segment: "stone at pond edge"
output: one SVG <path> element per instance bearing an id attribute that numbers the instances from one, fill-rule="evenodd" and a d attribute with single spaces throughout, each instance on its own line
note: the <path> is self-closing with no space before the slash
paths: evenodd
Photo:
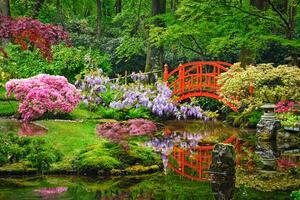
<path id="1" fill-rule="evenodd" d="M 212 153 L 212 161 L 211 166 L 208 172 L 211 180 L 212 190 L 214 194 L 215 199 L 220 200 L 226 200 L 232 198 L 235 182 L 235 155 L 234 148 L 232 145 L 228 144 L 224 144 L 220 143 L 220 144 L 215 145 L 214 149 Z"/>

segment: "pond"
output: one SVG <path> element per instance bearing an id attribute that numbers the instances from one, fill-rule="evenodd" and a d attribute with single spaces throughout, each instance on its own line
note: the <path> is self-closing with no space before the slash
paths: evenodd
<path id="1" fill-rule="evenodd" d="M 190 160 L 198 165 L 199 160 L 196 155 L 195 148 L 199 147 L 210 147 L 217 143 L 223 142 L 234 136 L 246 141 L 249 141 L 245 147 L 255 149 L 255 130 L 239 129 L 229 126 L 222 122 L 204 121 L 166 121 L 162 130 L 143 145 L 151 147 L 162 156 L 164 167 L 164 172 L 148 175 L 135 176 L 109 177 L 91 177 L 69 176 L 48 176 L 0 177 L 0 200 L 26 199 L 30 200 L 39 199 L 214 199 L 214 195 L 218 195 L 221 191 L 217 194 L 212 191 L 216 191 L 206 172 L 206 176 L 200 181 L 192 181 L 190 178 L 182 177 L 183 174 L 176 172 L 176 168 L 183 173 L 183 165 L 170 168 L 170 159 L 175 157 L 173 151 L 175 146 L 185 151 L 184 158 Z M 235 188 L 234 183 L 226 185 L 225 192 L 229 190 L 233 190 L 232 199 L 260 199 L 264 200 L 269 199 L 290 199 L 291 190 L 276 192 L 263 192 L 255 190 L 242 186 Z M 268 143 L 263 147 L 268 149 L 264 151 L 260 143 L 260 150 L 263 156 L 271 152 L 277 159 L 283 157 L 277 164 L 282 165 L 283 168 L 290 166 L 294 167 L 294 163 L 299 163 L 299 153 L 297 149 L 298 145 L 290 145 L 285 150 L 282 146 L 287 147 L 280 142 L 275 146 Z M 24 125 L 20 122 L 12 120 L 6 120 L 0 119 L 0 132 L 14 132 L 20 135 L 36 135 L 47 133 L 47 129 L 37 124 Z M 188 173 L 193 176 L 199 172 L 199 170 L 191 167 Z M 31 130 L 30 134 L 23 130 Z M 289 152 L 293 153 L 292 160 L 290 155 Z M 34 128 L 22 128 L 28 126 Z"/>
<path id="2" fill-rule="evenodd" d="M 96 177 L 92 178 L 88 177 L 60 176 L 29 177 L 21 178 L 2 178 L 0 182 L 0 200 L 9 200 L 24 199 L 28 200 L 49 199 L 57 199 L 61 200 L 74 199 L 81 199 L 85 200 L 96 199 L 98 200 L 103 199 L 158 199 L 180 199 L 184 200 L 189 199 L 198 199 L 213 200 L 214 198 L 209 181 L 205 182 L 189 181 L 178 176 L 170 174 L 166 176 L 159 173 L 156 174 L 140 176 L 106 177 Z M 236 189 L 232 198 L 238 200 L 242 199 L 244 200 L 251 199 L 259 200 L 274 199 L 289 199 L 289 192 L 260 192 L 245 188 Z M 5 187 L 1 186 L 5 183 Z"/>
<path id="3" fill-rule="evenodd" d="M 17 120 L 5 119 L 0 119 L 0 133 L 10 133 L 8 132 L 17 133 L 21 136 L 26 136 L 41 135 L 46 133 L 48 129 L 36 123 L 30 123 L 22 122 Z"/>

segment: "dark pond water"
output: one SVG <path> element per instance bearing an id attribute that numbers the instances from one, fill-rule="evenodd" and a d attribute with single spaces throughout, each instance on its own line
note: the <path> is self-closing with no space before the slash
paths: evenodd
<path id="1" fill-rule="evenodd" d="M 69 199 L 96 200 L 114 199 L 118 200 L 125 199 L 167 199 L 174 200 L 172 199 L 184 200 L 191 199 L 210 200 L 214 199 L 210 183 L 206 182 L 189 181 L 178 176 L 170 174 L 166 176 L 161 174 L 151 174 L 153 175 L 124 177 L 113 177 L 107 178 L 99 177 L 95 178 L 79 177 L 62 177 L 54 176 L 22 178 L 16 178 L 2 179 L 0 184 L 0 200 L 19 200 L 23 199 L 27 200 L 50 199 L 54 199 L 65 200 Z M 287 192 L 264 193 L 245 188 L 240 189 L 235 189 L 233 199 L 238 200 L 245 200 L 249 199 L 258 200 L 266 200 L 270 199 L 274 200 L 279 199 L 289 199 L 289 193 Z M 1 187 L 5 183 L 6 187 Z"/>
<path id="2" fill-rule="evenodd" d="M 16 120 L 4 119 L 0 119 L 0 133 L 10 133 L 8 132 L 17 133 L 21 136 L 26 136 L 41 135 L 46 133 L 47 131 L 48 130 L 44 127 L 36 123 L 29 123 L 21 122 Z"/>

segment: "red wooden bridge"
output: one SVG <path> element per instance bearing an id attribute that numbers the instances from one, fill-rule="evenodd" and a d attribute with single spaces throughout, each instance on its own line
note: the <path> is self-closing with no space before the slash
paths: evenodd
<path id="1" fill-rule="evenodd" d="M 173 95 L 179 96 L 176 100 L 178 102 L 191 97 L 195 97 L 199 96 L 208 97 L 219 100 L 229 106 L 233 111 L 237 111 L 237 107 L 225 99 L 221 97 L 218 93 L 220 89 L 220 85 L 217 84 L 218 77 L 222 72 L 226 72 L 232 64 L 224 62 L 214 61 L 206 61 L 202 62 L 192 62 L 184 64 L 181 64 L 175 69 L 168 73 L 168 67 L 166 64 L 164 67 L 164 81 L 169 87 L 173 91 Z"/>

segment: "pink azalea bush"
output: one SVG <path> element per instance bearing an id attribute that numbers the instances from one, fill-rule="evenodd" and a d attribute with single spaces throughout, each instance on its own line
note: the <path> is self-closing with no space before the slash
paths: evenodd
<path id="1" fill-rule="evenodd" d="M 126 137 L 131 136 L 138 136 L 151 134 L 157 131 L 158 130 L 156 125 L 152 121 L 143 119 L 131 119 L 133 120 L 129 120 L 125 123 L 120 122 L 106 123 L 97 125 L 97 131 L 98 135 L 106 138 L 116 142 L 119 142 L 125 139 Z"/>
<path id="2" fill-rule="evenodd" d="M 77 90 L 74 85 L 70 84 L 65 77 L 61 76 L 54 76 L 45 74 L 41 74 L 27 79 L 15 79 L 11 80 L 6 83 L 7 97 L 14 93 L 16 99 L 20 101 L 19 111 L 23 120 L 28 121 L 41 116 L 46 112 L 61 113 L 69 113 L 76 107 L 80 100 L 80 94 Z"/>

